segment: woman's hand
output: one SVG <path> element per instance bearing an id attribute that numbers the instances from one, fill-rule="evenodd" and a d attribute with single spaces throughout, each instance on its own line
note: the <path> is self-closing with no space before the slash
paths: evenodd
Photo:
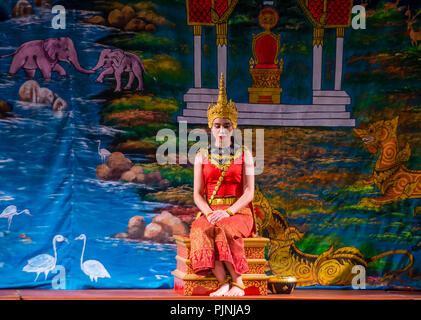
<path id="1" fill-rule="evenodd" d="M 215 224 L 216 223 L 220 220 L 224 218 L 230 217 L 230 215 L 224 210 L 214 210 L 207 218 L 207 219 L 211 224 Z"/>

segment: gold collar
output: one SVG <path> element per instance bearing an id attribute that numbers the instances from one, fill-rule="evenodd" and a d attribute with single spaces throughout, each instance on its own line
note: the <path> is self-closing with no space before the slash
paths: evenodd
<path id="1" fill-rule="evenodd" d="M 222 170 L 229 167 L 233 162 L 235 160 L 240 157 L 243 153 L 245 148 L 244 144 L 242 147 L 237 149 L 233 156 L 231 153 L 230 155 L 226 154 L 220 155 L 216 153 L 210 153 L 208 148 L 200 148 L 199 151 L 200 152 L 207 158 L 210 163 L 214 165 L 217 169 Z"/>

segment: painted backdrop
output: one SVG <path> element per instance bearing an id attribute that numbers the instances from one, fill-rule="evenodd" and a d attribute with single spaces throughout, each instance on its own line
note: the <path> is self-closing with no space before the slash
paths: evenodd
<path id="1" fill-rule="evenodd" d="M 199 30 L 188 24 L 186 0 L 126 1 L 93 1 L 5 0 L 0 5 L 0 280 L 0 288 L 44 288 L 73 289 L 96 288 L 170 288 L 174 285 L 171 272 L 176 268 L 174 234 L 187 234 L 196 212 L 192 197 L 193 170 L 189 163 L 158 165 L 155 154 L 161 142 L 156 139 L 157 132 L 164 127 L 179 132 L 178 119 L 186 109 L 184 94 L 194 86 L 194 36 Z M 368 1 L 345 1 L 347 5 L 361 5 L 366 11 L 366 29 L 344 28 L 342 88 L 350 96 L 346 108 L 353 125 L 270 125 L 266 123 L 251 127 L 264 129 L 264 171 L 256 177 L 257 190 L 254 204 L 261 235 L 271 238 L 266 253 L 268 261 L 267 273 L 295 275 L 299 287 L 351 287 L 353 265 L 362 265 L 366 270 L 367 288 L 421 288 L 420 252 L 421 142 L 420 138 L 421 42 L 420 4 L 415 1 Z M 249 103 L 249 88 L 253 86 L 250 70 L 253 56 L 252 35 L 265 31 L 257 19 L 264 6 L 272 7 L 280 18 L 270 32 L 280 35 L 279 56 L 284 66 L 280 77 L 281 103 L 293 106 L 314 104 L 313 88 L 314 22 L 303 8 L 314 3 L 317 16 L 317 1 L 277 1 L 241 0 L 227 2 L 233 9 L 227 21 L 227 60 L 226 71 L 228 98 L 238 103 Z M 215 26 L 202 26 L 201 87 L 216 88 L 218 64 Z M 320 89 L 331 90 L 335 87 L 336 29 L 324 29 Z M 51 7 L 58 4 L 65 8 L 65 29 L 53 29 L 52 22 L 59 13 L 52 13 Z M 210 1 L 188 1 L 206 7 Z M 194 124 L 190 129 L 206 125 Z"/>

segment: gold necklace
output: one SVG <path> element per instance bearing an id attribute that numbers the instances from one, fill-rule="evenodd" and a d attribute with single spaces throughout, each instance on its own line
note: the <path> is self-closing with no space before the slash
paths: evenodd
<path id="1" fill-rule="evenodd" d="M 244 150 L 244 146 L 243 146 L 237 150 L 234 155 L 228 154 L 230 155 L 220 155 L 216 153 L 209 153 L 208 149 L 206 148 L 201 148 L 200 151 L 203 152 L 204 156 L 206 156 L 210 163 L 214 165 L 217 169 L 222 170 L 227 170 L 234 160 L 241 156 Z M 225 163 L 222 163 L 223 159 Z"/>

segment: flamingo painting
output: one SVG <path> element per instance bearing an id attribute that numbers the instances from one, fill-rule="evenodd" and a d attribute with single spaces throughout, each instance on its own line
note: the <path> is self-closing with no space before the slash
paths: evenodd
<path id="1" fill-rule="evenodd" d="M 98 144 L 98 154 L 100 155 L 102 163 L 105 163 L 105 160 L 110 156 L 111 152 L 106 149 L 102 148 L 100 148 L 101 142 L 101 140 L 97 140 Z"/>
<path id="2" fill-rule="evenodd" d="M 63 236 L 59 234 L 54 236 L 53 241 L 54 257 L 48 254 L 41 254 L 34 257 L 28 260 L 28 263 L 24 266 L 22 270 L 26 272 L 34 272 L 37 274 L 34 282 L 37 281 L 38 276 L 42 271 L 45 275 L 45 280 L 46 280 L 49 272 L 55 268 L 57 260 L 56 242 L 62 242 L 64 241 L 68 243 L 70 242 Z"/>
<path id="3" fill-rule="evenodd" d="M 19 212 L 18 213 L 17 208 L 15 205 L 11 205 L 7 207 L 6 207 L 0 215 L 0 218 L 7 218 L 8 220 L 8 231 L 9 231 L 13 217 L 19 215 L 23 213 L 27 214 L 31 216 L 30 211 L 26 209 L 23 210 Z"/>
<path id="4" fill-rule="evenodd" d="M 95 280 L 95 282 L 97 282 L 99 277 L 100 278 L 111 278 L 110 274 L 109 274 L 105 268 L 102 263 L 96 260 L 89 260 L 83 261 L 84 254 L 86 243 L 86 234 L 82 234 L 75 238 L 75 240 L 84 240 L 83 247 L 80 262 L 81 268 L 84 273 L 88 276 L 89 276 L 91 281 Z"/>

